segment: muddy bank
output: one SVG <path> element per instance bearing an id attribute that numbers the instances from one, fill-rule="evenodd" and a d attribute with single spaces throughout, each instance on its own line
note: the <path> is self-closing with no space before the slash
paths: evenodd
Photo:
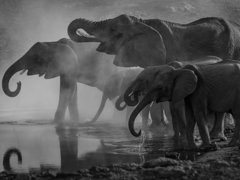
<path id="1" fill-rule="evenodd" d="M 54 174 L 48 171 L 43 172 L 38 174 L 30 173 L 32 174 L 20 174 L 8 173 L 4 172 L 0 173 L 0 179 L 34 179 L 38 180 L 53 179 L 60 179 L 58 180 L 67 179 L 124 179 L 130 180 L 139 179 L 205 179 L 240 179 L 240 151 L 238 147 L 223 147 L 217 151 L 214 151 L 206 153 L 197 160 L 193 162 L 188 160 L 177 160 L 169 158 L 163 157 L 153 160 L 146 162 L 142 165 L 132 164 L 115 164 L 108 166 L 101 166 L 94 167 L 87 169 L 81 169 L 75 173 L 70 174 L 66 174 L 62 173 Z"/>

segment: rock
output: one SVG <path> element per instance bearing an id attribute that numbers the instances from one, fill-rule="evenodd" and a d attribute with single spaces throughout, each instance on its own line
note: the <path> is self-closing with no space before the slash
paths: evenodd
<path id="1" fill-rule="evenodd" d="M 158 167 L 145 169 L 143 172 L 143 174 L 145 178 L 145 179 L 149 179 L 149 178 L 154 176 L 158 178 L 167 178 L 171 177 L 172 179 L 174 176 L 176 180 L 176 176 L 179 180 L 179 178 L 186 175 L 187 174 L 185 170 L 184 171 L 184 167 L 180 166 L 170 166 L 168 167 Z"/>
<path id="2" fill-rule="evenodd" d="M 143 167 L 146 168 L 151 168 L 160 166 L 160 167 L 175 166 L 179 164 L 179 161 L 172 159 L 164 157 L 161 157 L 147 162 L 145 163 L 144 163 Z"/>

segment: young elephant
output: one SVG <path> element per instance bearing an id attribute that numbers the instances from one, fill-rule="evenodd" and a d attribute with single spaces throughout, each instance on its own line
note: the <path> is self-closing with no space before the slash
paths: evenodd
<path id="1" fill-rule="evenodd" d="M 143 68 L 137 67 L 134 68 L 126 68 L 119 70 L 115 71 L 106 81 L 103 88 L 101 88 L 97 86 L 96 87 L 103 92 L 102 97 L 102 99 L 98 110 L 94 117 L 89 123 L 93 123 L 98 119 L 101 114 L 108 99 L 112 101 L 114 101 L 118 96 L 118 98 L 115 105 L 116 109 L 120 111 L 125 109 L 126 107 L 127 109 L 126 119 L 130 118 L 129 117 L 132 112 L 132 108 L 127 106 L 121 95 L 127 88 L 131 83 L 131 82 L 135 80 L 139 73 L 143 71 Z M 162 104 L 155 104 L 150 107 L 150 105 L 145 108 L 142 112 L 141 116 L 142 116 L 143 127 L 147 127 L 147 123 L 148 121 L 149 115 L 151 115 L 153 123 L 156 126 L 160 124 L 162 121 L 164 125 L 168 124 L 168 122 L 162 106 Z M 159 109 L 161 109 L 161 114 L 159 114 Z"/>
<path id="2" fill-rule="evenodd" d="M 221 59 L 217 57 L 213 56 L 205 56 L 207 57 L 200 58 L 190 62 L 182 62 L 174 61 L 169 63 L 170 66 L 165 65 L 152 67 L 153 68 L 147 68 L 141 73 L 139 75 L 136 79 L 128 88 L 125 92 L 124 97 L 124 99 L 128 105 L 133 106 L 137 105 L 138 101 L 139 103 L 138 96 L 140 94 L 146 94 L 151 88 L 152 83 L 155 78 L 156 78 L 159 71 L 163 72 L 167 72 L 173 68 L 177 69 L 182 67 L 185 65 L 190 63 L 195 64 L 210 64 L 215 63 L 221 61 Z M 186 133 L 185 132 L 185 123 L 186 125 L 185 118 L 184 101 L 180 101 L 174 103 L 170 102 L 170 107 L 172 118 L 172 122 L 175 140 L 184 137 Z M 217 135 L 218 138 L 226 140 L 226 138 L 223 131 L 222 120 L 223 119 L 220 115 L 216 118 L 221 119 L 213 129 L 211 134 L 213 135 Z M 139 135 L 133 132 L 135 131 L 131 131 L 131 132 L 134 136 L 138 136 Z"/>
<path id="3" fill-rule="evenodd" d="M 188 141 L 190 148 L 196 148 L 194 141 L 193 135 L 195 123 L 197 123 L 202 141 L 202 147 L 207 148 L 212 147 L 206 122 L 209 115 L 213 113 L 231 113 L 236 121 L 236 125 L 233 137 L 229 144 L 231 146 L 235 145 L 239 139 L 240 125 L 240 113 L 238 109 L 240 105 L 240 65 L 238 61 L 226 60 L 215 64 L 207 65 L 188 65 L 181 69 L 175 69 L 169 66 L 168 71 L 162 71 L 162 67 L 152 67 L 147 69 L 147 71 L 152 71 L 156 72 L 156 77 L 149 91 L 133 112 L 129 120 L 130 129 L 133 130 L 133 123 L 136 116 L 140 110 L 153 101 L 160 102 L 167 101 L 178 102 L 184 100 L 185 102 L 185 106 L 187 126 L 186 128 Z"/>

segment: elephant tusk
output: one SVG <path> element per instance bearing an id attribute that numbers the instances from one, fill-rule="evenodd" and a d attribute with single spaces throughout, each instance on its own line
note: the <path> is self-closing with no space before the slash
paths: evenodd
<path id="1" fill-rule="evenodd" d="M 76 30 L 76 33 L 77 35 L 89 38 L 95 38 L 95 36 L 89 34 L 83 29 L 80 28 Z"/>
<path id="2" fill-rule="evenodd" d="M 20 73 L 20 75 L 24 74 L 26 70 L 27 69 L 23 69 Z"/>

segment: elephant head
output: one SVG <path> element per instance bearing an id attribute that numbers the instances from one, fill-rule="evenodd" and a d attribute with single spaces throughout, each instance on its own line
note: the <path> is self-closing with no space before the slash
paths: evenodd
<path id="1" fill-rule="evenodd" d="M 17 87 L 15 91 L 11 91 L 9 88 L 9 82 L 13 75 L 18 72 L 28 70 L 27 75 L 34 75 L 38 74 L 40 76 L 46 75 L 43 78 L 48 79 L 53 78 L 61 75 L 65 75 L 73 77 L 76 75 L 77 59 L 76 55 L 69 45 L 57 41 L 55 42 L 39 42 L 35 44 L 18 60 L 9 67 L 6 71 L 3 77 L 2 82 L 2 87 L 5 94 L 11 97 L 14 97 L 18 95 L 21 89 L 21 82 L 17 82 Z"/>
<path id="2" fill-rule="evenodd" d="M 163 66 L 156 66 L 148 67 L 137 76 L 137 77 L 126 90 L 124 94 L 124 100 L 128 106 L 136 106 L 139 102 L 139 96 L 142 95 L 143 95 L 151 89 L 152 84 L 152 80 L 156 78 L 156 76 L 160 70 L 160 68 L 162 72 L 167 72 L 175 68 L 165 65 L 161 65 Z"/>
<path id="3" fill-rule="evenodd" d="M 103 52 L 109 54 L 116 55 L 114 60 L 114 64 L 118 66 L 129 67 L 136 66 L 145 67 L 147 66 L 165 64 L 166 62 L 166 49 L 161 35 L 155 29 L 148 25 L 144 23 L 144 21 L 136 18 L 132 16 L 125 15 L 121 15 L 115 18 L 102 21 L 95 22 L 80 18 L 74 20 L 69 24 L 68 29 L 68 34 L 71 39 L 77 42 L 101 42 L 96 51 Z"/>
<path id="4" fill-rule="evenodd" d="M 168 101 L 177 102 L 182 100 L 189 95 L 194 91 L 197 85 L 197 77 L 195 73 L 191 70 L 189 69 L 176 69 L 172 68 L 171 70 L 167 71 L 162 71 L 162 69 L 160 65 L 159 67 L 159 71 L 156 70 L 156 75 L 154 79 L 152 79 L 152 83 L 151 88 L 146 94 L 143 98 L 142 100 L 136 107 L 132 113 L 129 119 L 129 129 L 132 135 L 137 137 L 141 135 L 141 130 L 137 133 L 135 132 L 134 127 L 134 122 L 137 115 L 141 112 L 144 107 L 153 102 L 161 102 Z"/>

